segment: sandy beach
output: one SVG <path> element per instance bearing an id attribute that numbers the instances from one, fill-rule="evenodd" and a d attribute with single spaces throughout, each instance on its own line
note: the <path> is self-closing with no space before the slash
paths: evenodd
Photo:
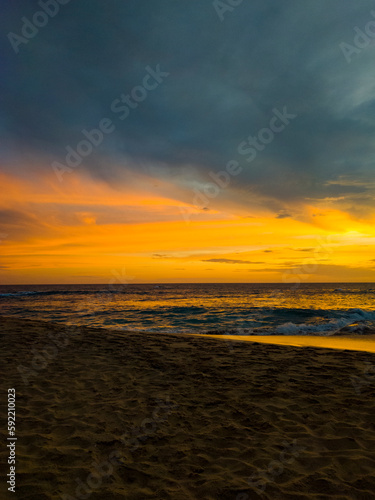
<path id="1" fill-rule="evenodd" d="M 16 388 L 16 493 L 8 492 L 4 472 L 1 483 L 1 497 L 33 500 L 89 498 L 93 500 L 193 499 L 224 500 L 273 499 L 320 499 L 358 500 L 375 498 L 375 401 L 375 354 L 369 352 L 244 342 L 221 339 L 158 334 L 130 333 L 90 328 L 72 328 L 52 323 L 0 318 L 2 404 L 6 405 L 7 389 Z M 1 461 L 7 471 L 8 449 L 3 445 Z M 3 444 L 7 442 L 6 419 L 4 414 L 1 436 Z"/>

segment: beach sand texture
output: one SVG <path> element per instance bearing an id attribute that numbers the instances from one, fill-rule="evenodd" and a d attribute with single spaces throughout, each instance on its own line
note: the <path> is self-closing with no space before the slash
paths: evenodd
<path id="1" fill-rule="evenodd" d="M 219 500 L 282 499 L 375 499 L 375 353 L 230 341 L 210 338 L 120 332 L 89 328 L 67 329 L 64 325 L 7 318 L 0 318 L 2 408 L 5 409 L 8 387 L 16 388 L 16 494 L 8 492 L 4 472 L 1 476 L 1 497 L 33 500 L 89 498 L 93 500 L 196 499 Z M 6 415 L 2 411 L 1 442 L 6 443 Z M 6 446 L 2 446 L 1 464 L 8 473 Z"/>

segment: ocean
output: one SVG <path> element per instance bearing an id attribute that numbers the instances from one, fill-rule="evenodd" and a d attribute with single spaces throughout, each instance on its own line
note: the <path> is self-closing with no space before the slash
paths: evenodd
<path id="1" fill-rule="evenodd" d="M 286 284 L 169 284 L 151 285 L 147 284 L 131 285 L 32 285 L 0 286 L 0 315 L 71 324 L 120 329 L 128 331 L 139 331 L 185 333 L 207 333 L 251 335 L 330 335 L 348 333 L 359 335 L 370 333 L 375 326 L 375 286 L 370 283 L 303 284 L 296 289 Z"/>

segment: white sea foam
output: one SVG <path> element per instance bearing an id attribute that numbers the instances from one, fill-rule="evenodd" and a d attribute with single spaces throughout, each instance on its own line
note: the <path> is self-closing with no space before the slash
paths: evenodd
<path id="1" fill-rule="evenodd" d="M 317 334 L 326 336 L 335 334 L 343 328 L 353 324 L 354 323 L 359 323 L 358 327 L 353 329 L 353 331 L 357 329 L 360 330 L 364 328 L 364 322 L 371 321 L 375 321 L 375 312 L 371 311 L 365 311 L 361 309 L 351 309 L 339 318 L 333 318 L 325 323 L 315 324 L 297 324 L 289 322 L 279 326 L 275 330 L 277 334 L 286 335 L 302 335 Z"/>

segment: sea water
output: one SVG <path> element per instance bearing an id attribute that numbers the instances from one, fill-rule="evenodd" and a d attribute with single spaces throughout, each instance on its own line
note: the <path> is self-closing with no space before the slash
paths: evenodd
<path id="1" fill-rule="evenodd" d="M 332 284 L 304 284 L 297 287 L 285 284 L 173 284 L 85 285 L 35 285 L 0 286 L 0 315 L 107 328 L 121 329 L 129 331 L 212 333 L 242 335 L 331 335 L 347 333 L 358 335 L 367 335 L 375 325 L 375 285 L 370 283 L 338 283 Z"/>

